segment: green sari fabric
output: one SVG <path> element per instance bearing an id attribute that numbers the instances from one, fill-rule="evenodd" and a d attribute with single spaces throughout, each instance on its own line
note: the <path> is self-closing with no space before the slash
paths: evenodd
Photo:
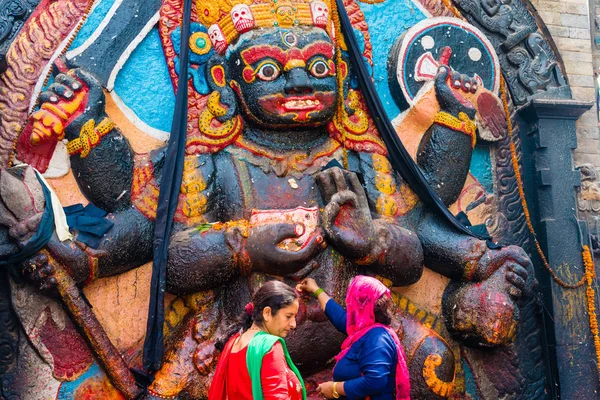
<path id="1" fill-rule="evenodd" d="M 262 360 L 266 353 L 270 351 L 274 344 L 278 341 L 281 343 L 289 368 L 295 373 L 302 387 L 302 399 L 307 400 L 306 389 L 302 378 L 297 368 L 292 361 L 283 338 L 268 334 L 264 332 L 257 332 L 251 340 L 248 346 L 246 360 L 248 370 L 252 384 L 252 392 L 254 400 L 264 400 L 261 383 L 261 374 Z"/>

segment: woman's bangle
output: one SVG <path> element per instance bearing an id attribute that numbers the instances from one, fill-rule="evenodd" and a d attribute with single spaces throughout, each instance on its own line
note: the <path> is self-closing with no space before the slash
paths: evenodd
<path id="1" fill-rule="evenodd" d="M 340 398 L 340 394 L 338 392 L 336 387 L 338 382 L 334 382 L 333 385 L 333 397 L 336 399 Z"/>
<path id="2" fill-rule="evenodd" d="M 313 294 L 314 297 L 317 298 L 318 298 L 318 296 L 322 293 L 324 293 L 324 290 L 322 288 L 318 288 Z"/>

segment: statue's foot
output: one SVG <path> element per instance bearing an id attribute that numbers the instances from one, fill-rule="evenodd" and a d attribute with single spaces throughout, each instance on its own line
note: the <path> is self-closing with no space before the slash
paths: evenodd
<path id="1" fill-rule="evenodd" d="M 217 358 L 212 342 L 198 343 L 194 337 L 197 332 L 200 316 L 196 315 L 189 315 L 179 325 L 176 331 L 168 337 L 167 342 L 170 346 L 165 354 L 163 365 L 155 375 L 155 379 L 149 388 L 149 393 L 156 398 L 179 398 L 177 397 L 200 399 L 208 392 L 212 378 L 212 374 Z"/>
<path id="2" fill-rule="evenodd" d="M 447 328 L 453 336 L 462 341 L 465 345 L 479 347 L 493 347 L 506 345 L 512 342 L 516 335 L 519 317 L 519 311 L 515 298 L 510 291 L 516 289 L 506 284 L 507 267 L 504 266 L 483 282 L 475 283 L 463 283 L 453 282 L 449 284 L 444 295 L 443 310 Z"/>

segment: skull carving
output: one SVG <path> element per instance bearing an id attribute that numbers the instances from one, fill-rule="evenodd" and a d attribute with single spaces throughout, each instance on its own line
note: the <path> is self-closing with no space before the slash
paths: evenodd
<path id="1" fill-rule="evenodd" d="M 209 37 L 216 52 L 220 54 L 224 54 L 227 48 L 227 42 L 223 33 L 219 25 L 218 24 L 214 24 L 209 27 L 208 32 Z"/>
<path id="2" fill-rule="evenodd" d="M 232 8 L 230 13 L 235 29 L 241 34 L 247 32 L 255 26 L 255 22 L 254 17 L 248 5 L 244 4 L 238 4 Z"/>
<path id="3" fill-rule="evenodd" d="M 315 0 L 310 3 L 311 13 L 314 25 L 322 28 L 326 28 L 328 22 L 329 16 L 329 11 L 328 7 L 324 2 L 319 0 Z"/>

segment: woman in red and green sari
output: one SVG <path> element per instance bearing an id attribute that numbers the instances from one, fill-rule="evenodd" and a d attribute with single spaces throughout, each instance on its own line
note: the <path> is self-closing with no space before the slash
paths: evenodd
<path id="1" fill-rule="evenodd" d="M 214 378 L 209 391 L 209 400 L 289 400 L 299 400 L 306 399 L 306 391 L 300 373 L 292 362 L 283 339 L 297 326 L 295 318 L 299 308 L 298 296 L 294 289 L 278 281 L 268 281 L 253 295 L 253 301 L 247 305 L 239 327 L 234 327 L 229 331 L 236 332 L 232 337 L 219 340 L 226 343 L 220 356 Z"/>

